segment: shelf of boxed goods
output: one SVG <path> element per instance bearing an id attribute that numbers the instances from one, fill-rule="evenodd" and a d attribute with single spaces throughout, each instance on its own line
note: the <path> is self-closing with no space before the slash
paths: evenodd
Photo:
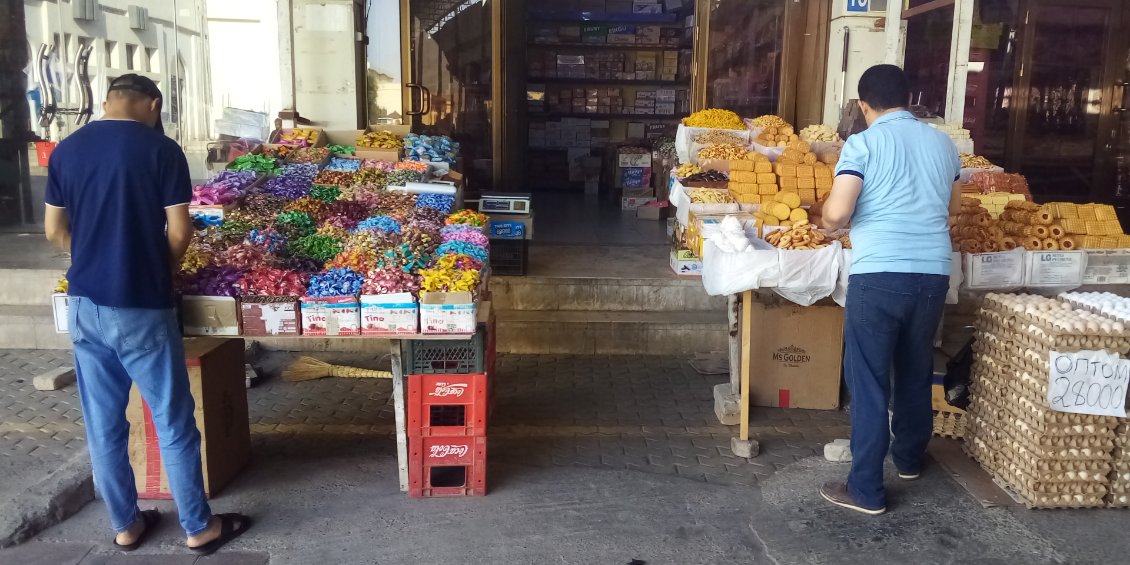
<path id="1" fill-rule="evenodd" d="M 676 80 L 672 81 L 664 80 L 613 79 L 587 78 L 545 77 L 534 77 L 530 76 L 528 82 L 555 84 L 594 85 L 621 86 L 685 86 L 690 82 L 686 80 Z"/>
<path id="2" fill-rule="evenodd" d="M 648 120 L 677 121 L 681 117 L 674 115 L 636 114 L 614 113 L 601 113 L 547 112 L 545 113 L 531 113 L 527 115 L 532 118 L 543 118 L 547 119 L 568 118 L 617 119 Z"/>
<path id="3" fill-rule="evenodd" d="M 600 44 L 590 43 L 542 43 L 530 42 L 527 46 L 532 49 L 543 48 L 589 49 L 598 50 L 641 50 L 645 51 L 666 50 L 688 50 L 693 48 L 693 45 L 683 43 L 676 45 L 652 44 L 612 44 L 604 43 Z"/>
<path id="4" fill-rule="evenodd" d="M 621 25 L 626 24 L 644 24 L 665 25 L 682 28 L 682 23 L 678 21 L 678 15 L 673 13 L 651 14 L 617 13 L 591 12 L 556 12 L 558 13 L 531 14 L 528 19 L 528 23 L 551 24 L 555 23 L 562 24 Z"/>

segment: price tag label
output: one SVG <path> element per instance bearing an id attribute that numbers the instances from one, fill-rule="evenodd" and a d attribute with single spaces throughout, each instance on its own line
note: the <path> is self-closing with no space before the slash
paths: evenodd
<path id="1" fill-rule="evenodd" d="M 1088 285 L 1111 284 L 1130 284 L 1130 252 L 1122 250 L 1095 250 L 1087 252 L 1087 264 L 1083 278 L 1083 284 Z"/>
<path id="2" fill-rule="evenodd" d="M 1084 351 L 1065 353 L 1052 351 L 1049 355 L 1048 405 L 1056 411 L 1126 418 L 1125 406 L 1128 386 L 1130 382 L 1130 361 L 1104 351 Z"/>
<path id="3" fill-rule="evenodd" d="M 1082 251 L 1061 251 L 1057 252 L 1034 252 L 1029 254 L 1029 262 L 1027 272 L 1027 287 L 1076 287 L 1082 285 L 1087 262 L 1087 254 Z"/>
<path id="4" fill-rule="evenodd" d="M 1023 286 L 1025 273 L 1024 262 L 1025 257 L 1023 251 L 1011 251 L 1009 252 L 973 254 L 965 255 L 965 278 L 968 288 L 977 289 L 1002 289 L 1017 288 Z"/>

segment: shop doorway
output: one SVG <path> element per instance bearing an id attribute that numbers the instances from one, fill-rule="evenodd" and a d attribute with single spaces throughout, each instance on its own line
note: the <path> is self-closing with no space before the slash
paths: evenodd
<path id="1" fill-rule="evenodd" d="M 497 23 L 502 8 L 500 0 L 401 0 L 402 74 L 404 78 L 404 115 L 413 132 L 431 135 L 445 135 L 460 143 L 463 162 L 458 168 L 466 173 L 468 188 L 477 191 L 495 188 L 497 148 L 501 138 L 495 104 L 497 50 L 502 42 Z"/>
<path id="2" fill-rule="evenodd" d="M 1004 101 L 1009 117 L 1009 128 L 1003 166 L 1025 175 L 1037 201 L 1110 201 L 1114 195 L 1114 167 L 1123 94 L 1118 83 L 1125 80 L 1125 64 L 1127 55 L 1126 20 L 1129 12 L 1121 0 L 1031 0 L 1023 4 L 1019 14 L 1019 29 L 1014 35 L 1016 42 L 1013 83 L 1015 87 Z"/>

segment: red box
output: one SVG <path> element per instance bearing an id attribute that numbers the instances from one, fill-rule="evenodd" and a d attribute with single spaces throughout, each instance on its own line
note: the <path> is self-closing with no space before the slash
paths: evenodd
<path id="1" fill-rule="evenodd" d="M 484 436 L 486 432 L 488 409 L 488 382 L 486 374 L 431 374 L 427 375 L 408 375 L 408 410 L 407 433 L 411 438 Z"/>
<path id="2" fill-rule="evenodd" d="M 409 497 L 482 496 L 486 494 L 486 452 L 487 444 L 485 436 L 468 436 L 458 437 L 436 436 L 437 437 L 409 438 Z"/>

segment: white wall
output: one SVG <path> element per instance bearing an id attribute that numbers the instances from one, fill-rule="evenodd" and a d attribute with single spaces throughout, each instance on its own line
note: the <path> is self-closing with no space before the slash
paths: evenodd
<path id="1" fill-rule="evenodd" d="M 100 0 L 94 21 L 74 19 L 71 0 L 25 0 L 26 26 L 33 60 L 40 44 L 58 42 L 52 68 L 63 88 L 56 93 L 58 106 L 78 108 L 79 92 L 73 70 L 80 42 L 89 40 L 94 46 L 89 65 L 94 104 L 94 120 L 101 114 L 101 105 L 110 79 L 131 72 L 147 76 L 158 83 L 165 95 L 164 117 L 167 134 L 183 143 L 206 139 L 208 135 L 208 101 L 211 95 L 206 59 L 208 40 L 204 23 L 206 12 L 203 0 Z M 34 126 L 41 135 L 57 140 L 74 131 L 73 116 L 60 116 L 46 131 Z M 130 29 L 127 12 L 129 6 L 146 7 L 149 13 L 148 27 L 143 30 Z M 172 120 L 171 87 L 178 81 L 182 83 L 178 119 Z M 29 88 L 36 87 L 33 74 L 29 71 Z M 135 57 L 127 61 L 127 53 L 133 51 Z M 33 127 L 38 117 L 33 115 Z"/>

